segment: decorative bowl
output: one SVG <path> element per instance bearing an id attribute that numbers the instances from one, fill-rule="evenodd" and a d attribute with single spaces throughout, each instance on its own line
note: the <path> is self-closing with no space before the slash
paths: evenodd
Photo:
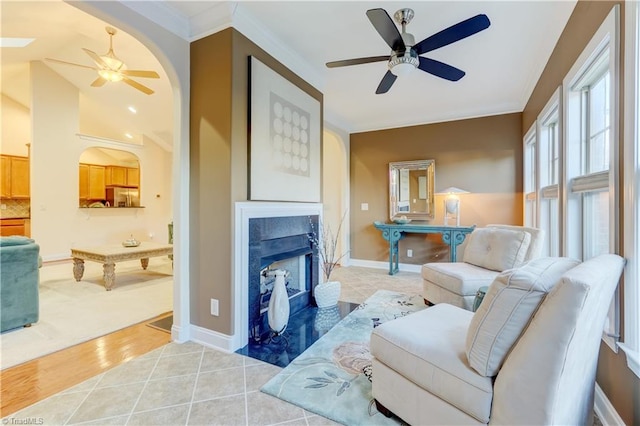
<path id="1" fill-rule="evenodd" d="M 129 239 L 128 239 L 122 242 L 122 245 L 125 247 L 138 247 L 141 243 L 141 242 L 133 238 Z"/>
<path id="2" fill-rule="evenodd" d="M 394 223 L 403 225 L 411 222 L 411 219 L 405 218 L 396 218 L 392 221 L 394 221 Z"/>

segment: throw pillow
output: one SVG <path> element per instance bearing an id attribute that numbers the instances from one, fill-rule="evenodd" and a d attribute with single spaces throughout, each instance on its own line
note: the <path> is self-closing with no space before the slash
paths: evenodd
<path id="1" fill-rule="evenodd" d="M 498 372 L 512 347 L 526 328 L 541 302 L 565 272 L 579 264 L 577 260 L 559 257 L 536 258 L 520 268 L 506 271 L 497 276 L 489 288 L 481 304 L 471 320 L 466 336 L 466 352 L 469 363 L 482 376 L 495 376 Z"/>
<path id="2" fill-rule="evenodd" d="M 463 261 L 483 268 L 501 272 L 505 270 L 521 266 L 525 260 L 532 236 L 526 231 L 495 228 L 478 228 L 469 235 L 469 240 L 465 249 Z"/>

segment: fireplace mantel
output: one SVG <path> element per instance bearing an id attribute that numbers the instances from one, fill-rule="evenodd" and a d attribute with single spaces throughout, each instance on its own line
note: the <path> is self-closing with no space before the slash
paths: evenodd
<path id="1" fill-rule="evenodd" d="M 249 322 L 247 305 L 248 301 L 248 296 L 249 223 L 249 219 L 262 218 L 296 216 L 312 216 L 317 215 L 321 220 L 323 207 L 321 203 L 266 202 L 238 202 L 235 204 L 233 274 L 232 278 L 233 286 L 232 292 L 233 314 L 233 333 L 229 343 L 231 347 L 223 348 L 231 351 L 235 351 L 245 346 L 249 338 L 248 334 Z"/>

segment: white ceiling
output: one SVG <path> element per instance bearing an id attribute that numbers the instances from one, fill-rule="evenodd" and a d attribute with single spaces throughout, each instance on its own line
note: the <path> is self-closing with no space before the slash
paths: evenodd
<path id="1" fill-rule="evenodd" d="M 407 2 L 331 1 L 238 2 L 210 1 L 127 1 L 123 3 L 186 39 L 192 41 L 232 25 L 324 93 L 325 119 L 351 132 L 379 129 L 522 111 L 575 5 L 575 1 L 477 1 L 411 1 Z M 107 53 L 108 45 L 107 24 L 61 1 L 27 2 L 2 1 L 1 37 L 36 37 L 28 48 L 1 48 L 2 93 L 29 107 L 28 62 L 49 57 L 91 66 L 92 62 L 81 48 L 87 48 L 99 54 Z M 158 61 L 143 45 L 122 30 L 114 38 L 114 52 L 131 69 L 153 69 L 161 75 L 160 80 L 135 79 L 156 91 L 148 97 L 123 83 L 110 83 L 100 88 L 89 87 L 97 75 L 91 70 L 44 62 L 80 89 L 84 117 L 109 117 L 109 124 L 117 123 L 118 132 L 145 136 L 170 149 L 172 134 L 172 97 L 170 84 Z M 388 93 L 376 96 L 375 90 L 387 68 L 385 62 L 330 69 L 323 65 L 328 61 L 389 54 L 390 50 L 365 16 L 366 9 L 382 7 L 392 16 L 397 9 L 410 6 L 416 15 L 406 29 L 419 41 L 451 25 L 480 13 L 486 14 L 492 22 L 488 30 L 424 55 L 464 70 L 467 75 L 458 82 L 450 82 L 417 70 L 397 81 Z M 134 116 L 125 109 L 134 104 L 139 112 Z"/>

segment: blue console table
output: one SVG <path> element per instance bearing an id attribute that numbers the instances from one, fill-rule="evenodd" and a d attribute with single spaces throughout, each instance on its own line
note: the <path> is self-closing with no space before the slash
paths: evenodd
<path id="1" fill-rule="evenodd" d="M 467 234 L 471 233 L 474 229 L 475 225 L 468 227 L 431 225 L 423 224 L 390 224 L 377 221 L 373 223 L 377 229 L 381 230 L 383 238 L 389 242 L 389 275 L 394 275 L 399 269 L 399 263 L 398 244 L 399 240 L 403 238 L 405 233 L 441 234 L 443 242 L 450 246 L 450 261 L 455 263 L 457 256 L 457 246 L 463 242 Z"/>

